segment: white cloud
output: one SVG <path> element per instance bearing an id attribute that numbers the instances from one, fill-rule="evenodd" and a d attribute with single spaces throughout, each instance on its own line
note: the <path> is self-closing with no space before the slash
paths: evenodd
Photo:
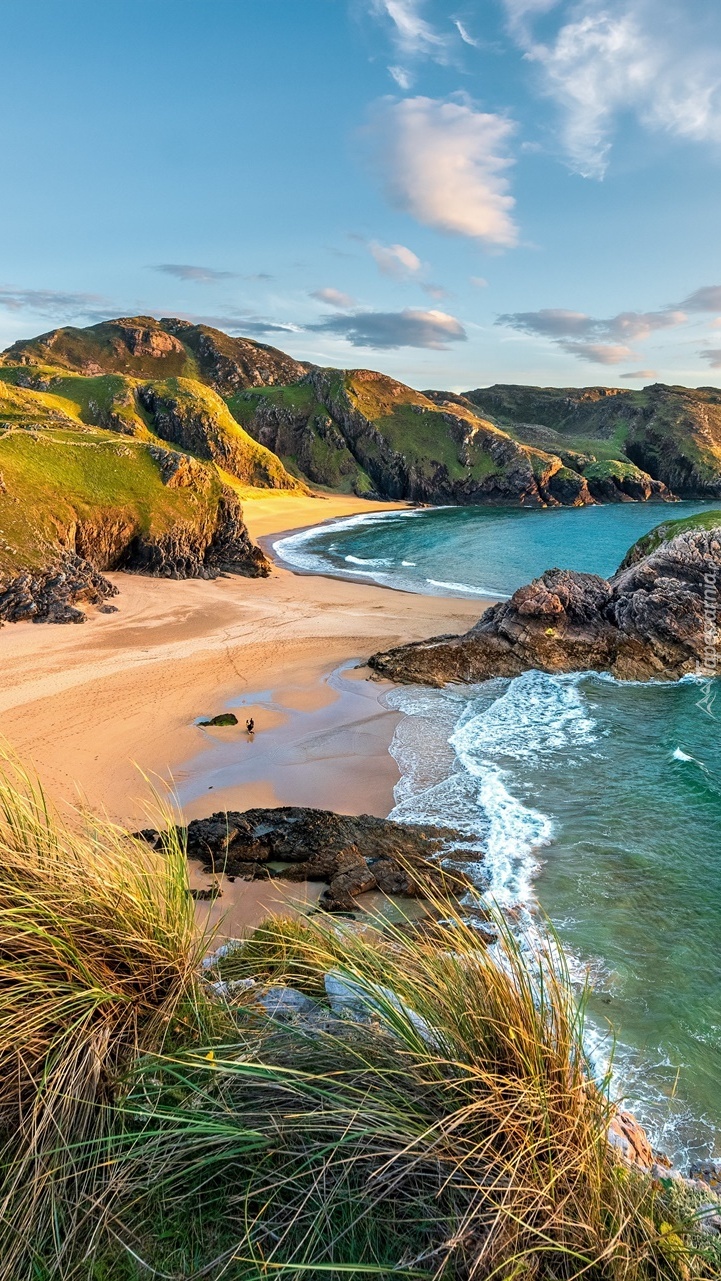
<path id="1" fill-rule="evenodd" d="M 607 319 L 598 319 L 584 313 L 562 309 L 542 309 L 534 312 L 505 313 L 499 316 L 495 323 L 508 326 L 527 333 L 554 338 L 592 337 L 643 341 L 657 330 L 674 327 L 685 322 L 687 318 L 683 311 L 670 309 L 644 313 L 626 311 Z"/>
<path id="2" fill-rule="evenodd" d="M 386 245 L 376 241 L 370 241 L 368 248 L 382 274 L 397 279 L 406 279 L 420 271 L 422 266 L 421 260 L 412 250 L 400 244 Z"/>
<path id="3" fill-rule="evenodd" d="M 557 337 L 589 334 L 593 332 L 595 323 L 591 317 L 583 313 L 562 309 L 543 309 L 533 312 L 506 313 L 499 316 L 496 323 L 514 328 L 518 330 L 543 336 Z"/>
<path id="4" fill-rule="evenodd" d="M 325 287 L 311 292 L 310 296 L 324 303 L 340 309 L 347 309 L 352 308 L 355 304 L 355 300 L 348 294 L 331 287 Z"/>
<path id="5" fill-rule="evenodd" d="M 402 52 L 408 55 L 431 56 L 443 60 L 448 41 L 436 31 L 421 15 L 420 11 L 423 6 L 423 0 L 371 0 L 370 11 L 376 17 L 390 21 L 394 41 Z"/>
<path id="6" fill-rule="evenodd" d="M 389 74 L 403 91 L 407 91 L 411 87 L 412 81 L 412 77 L 409 71 L 403 67 L 398 65 L 392 65 L 388 67 Z"/>
<path id="7" fill-rule="evenodd" d="M 471 36 L 463 23 L 459 20 L 455 18 L 454 24 L 457 29 L 462 41 L 466 44 L 472 47 L 479 48 L 481 43 Z"/>
<path id="8" fill-rule="evenodd" d="M 343 337 L 353 346 L 381 350 L 395 349 L 401 347 L 415 347 L 436 350 L 445 350 L 450 342 L 466 341 L 467 336 L 461 323 L 451 315 L 437 310 L 424 311 L 410 308 L 399 312 L 359 312 L 349 315 L 329 316 L 317 324 L 308 326 L 310 331 L 333 334 Z"/>
<path id="9" fill-rule="evenodd" d="M 625 345 L 618 345 L 594 343 L 561 339 L 559 343 L 563 350 L 584 360 L 608 366 L 624 362 L 634 355 L 633 351 Z"/>
<path id="10" fill-rule="evenodd" d="M 585 177 L 601 178 L 605 173 L 617 121 L 623 114 L 632 113 L 643 127 L 698 142 L 721 140 L 721 50 L 718 39 L 710 38 L 704 5 L 697 0 L 692 7 L 677 0 L 586 0 L 561 8 L 561 22 L 552 38 L 542 43 L 532 35 L 533 18 L 556 6 L 543 0 L 505 0 L 510 26 L 527 59 L 540 69 L 542 90 L 556 102 L 562 111 L 561 138 L 572 167 Z"/>
<path id="11" fill-rule="evenodd" d="M 506 152 L 515 125 L 499 115 L 480 112 L 466 102 L 439 100 L 416 96 L 397 102 L 386 101 L 377 108 L 374 129 L 378 159 L 387 192 L 392 203 L 424 224 L 438 230 L 478 239 L 492 246 L 511 247 L 517 243 L 517 230 L 511 214 L 514 204 L 505 173 L 513 162 Z"/>
<path id="12" fill-rule="evenodd" d="M 628 343 L 645 341 L 656 331 L 678 326 L 688 320 L 684 311 L 669 309 L 646 313 L 627 311 L 606 319 L 595 318 L 585 313 L 563 309 L 543 309 L 533 312 L 506 313 L 497 317 L 496 324 L 510 327 L 524 333 L 550 339 L 568 353 L 585 360 L 606 365 L 622 363 L 635 356 Z"/>
<path id="13" fill-rule="evenodd" d="M 620 377 L 623 381 L 649 380 L 657 377 L 657 371 L 653 369 L 644 369 L 640 370 L 631 371 L 621 374 Z"/>
<path id="14" fill-rule="evenodd" d="M 486 278 L 477 276 L 471 276 L 469 279 L 470 283 L 476 288 L 482 289 L 488 287 L 489 282 Z"/>
<path id="15" fill-rule="evenodd" d="M 653 332 L 662 329 L 675 327 L 685 322 L 687 318 L 683 311 L 670 309 L 651 313 L 622 312 L 607 322 L 599 322 L 607 325 L 607 331 L 613 336 L 627 339 L 631 341 L 642 341 L 648 338 Z"/>

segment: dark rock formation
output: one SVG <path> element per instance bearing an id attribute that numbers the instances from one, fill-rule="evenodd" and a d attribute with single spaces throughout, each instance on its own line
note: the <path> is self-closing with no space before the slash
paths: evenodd
<path id="1" fill-rule="evenodd" d="M 270 563 L 264 553 L 251 540 L 243 520 L 240 502 L 233 491 L 224 486 L 215 514 L 195 523 L 178 521 L 163 534 L 137 533 L 129 542 L 116 562 L 105 567 L 160 577 L 179 579 L 194 577 L 212 579 L 226 572 L 248 577 L 264 577 L 270 574 Z"/>
<path id="2" fill-rule="evenodd" d="M 86 617 L 83 611 L 75 607 L 78 603 L 99 604 L 117 594 L 117 588 L 111 583 L 86 560 L 78 555 L 68 554 L 53 567 L 36 573 L 24 572 L 4 583 L 0 579 L 0 620 L 16 622 L 23 621 L 62 623 L 83 623 Z"/>
<path id="3" fill-rule="evenodd" d="M 208 819 L 192 820 L 187 829 L 187 856 L 201 861 L 205 871 L 254 878 L 271 874 L 295 881 L 323 881 L 329 884 L 320 901 L 327 910 L 348 910 L 357 894 L 376 889 L 390 895 L 422 896 L 429 885 L 457 890 L 464 880 L 458 872 L 447 874 L 433 857 L 462 848 L 468 838 L 450 829 L 403 824 L 366 815 L 347 816 L 313 808 L 283 807 L 213 814 Z M 151 830 L 137 834 L 152 842 L 162 841 L 162 835 Z M 284 870 L 270 872 L 267 864 L 272 861 L 290 864 Z"/>
<path id="4" fill-rule="evenodd" d="M 198 725 L 202 727 L 219 727 L 234 726 L 238 724 L 238 718 L 232 713 L 220 713 L 209 719 L 199 721 Z"/>
<path id="5" fill-rule="evenodd" d="M 219 330 L 175 318 L 163 318 L 159 323 L 163 330 L 179 339 L 196 357 L 201 378 L 223 396 L 229 396 L 241 389 L 257 386 L 283 385 L 294 382 L 305 374 L 310 367 L 308 363 L 298 361 L 276 348 L 241 337 L 232 337 Z"/>
<path id="6" fill-rule="evenodd" d="M 466 635 L 442 636 L 375 654 L 368 662 L 378 673 L 397 681 L 442 685 L 450 681 L 475 682 L 498 676 L 514 677 L 529 669 L 556 672 L 591 670 L 609 671 L 619 679 L 677 679 L 688 673 L 715 672 L 721 649 L 717 628 L 721 595 L 721 529 L 690 529 L 675 535 L 648 554 L 624 566 L 608 581 L 595 575 L 554 569 L 515 592 L 510 600 L 491 607 Z"/>

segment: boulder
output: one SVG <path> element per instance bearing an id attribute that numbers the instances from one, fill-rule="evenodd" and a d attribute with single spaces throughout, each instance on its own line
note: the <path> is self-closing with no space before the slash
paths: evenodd
<path id="1" fill-rule="evenodd" d="M 443 635 L 373 655 L 368 663 L 378 673 L 396 681 L 442 685 L 450 681 L 476 682 L 495 677 L 514 677 L 531 668 L 551 673 L 591 670 L 607 671 L 620 679 L 678 679 L 687 674 L 714 674 L 721 652 L 718 628 L 721 593 L 721 529 L 692 528 L 683 530 L 644 555 L 628 558 L 612 578 L 552 568 L 505 600 L 489 609 L 471 630 L 462 636 Z"/>
<path id="2" fill-rule="evenodd" d="M 350 910 L 357 896 L 371 889 L 402 896 L 423 896 L 431 886 L 448 892 L 466 885 L 462 874 L 445 872 L 439 858 L 462 855 L 472 839 L 448 828 L 400 823 L 368 815 L 348 816 L 314 808 L 282 807 L 241 811 L 218 812 L 205 819 L 192 820 L 186 829 L 176 829 L 181 838 L 186 840 L 188 857 L 200 860 L 205 871 L 256 879 L 270 874 L 294 881 L 319 881 L 328 883 L 319 903 L 330 911 Z M 163 834 L 149 828 L 135 835 L 156 846 L 162 844 Z M 286 864 L 284 868 L 269 870 L 269 862 Z M 477 859 L 477 850 L 469 849 L 470 857 Z"/>

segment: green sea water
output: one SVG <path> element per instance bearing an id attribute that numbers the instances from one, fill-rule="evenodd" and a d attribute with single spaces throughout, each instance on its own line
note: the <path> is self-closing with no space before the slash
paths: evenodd
<path id="1" fill-rule="evenodd" d="M 694 1158 L 721 1157 L 721 701 L 712 682 L 634 684 L 592 674 L 554 677 L 531 671 L 513 681 L 495 680 L 470 688 L 398 688 L 388 698 L 402 714 L 392 748 L 401 772 L 394 817 L 463 825 L 479 837 L 478 881 L 501 901 L 544 912 L 558 929 L 578 981 L 590 980 L 590 1045 L 600 1064 L 614 1052 L 616 1087 L 649 1128 L 656 1143 L 684 1167 Z M 632 542 L 660 520 L 705 509 L 685 502 L 671 509 L 638 505 L 571 510 L 440 509 L 335 523 L 279 551 L 300 568 L 367 575 L 415 591 L 506 594 L 551 565 L 610 574 Z"/>

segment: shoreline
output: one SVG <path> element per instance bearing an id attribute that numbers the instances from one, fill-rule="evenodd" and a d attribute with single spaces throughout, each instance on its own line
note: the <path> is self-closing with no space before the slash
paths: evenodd
<path id="1" fill-rule="evenodd" d="M 38 773 L 52 801 L 77 805 L 81 801 L 118 822 L 135 827 L 147 825 L 148 779 L 161 787 L 175 780 L 183 791 L 190 775 L 201 779 L 216 759 L 209 734 L 194 723 L 260 692 L 288 703 L 285 738 L 300 749 L 309 724 L 293 700 L 310 708 L 310 690 L 343 663 L 363 661 L 375 650 L 449 630 L 465 631 L 491 601 L 418 595 L 342 578 L 297 573 L 274 562 L 269 579 L 166 580 L 123 574 L 109 574 L 120 590 L 117 613 L 105 615 L 91 609 L 83 627 L 16 623 L 0 629 L 0 734 L 25 765 Z M 317 498 L 264 492 L 243 496 L 244 516 L 255 540 L 360 512 L 391 509 L 388 504 L 341 496 Z M 345 805 L 374 812 L 374 786 L 355 767 L 347 772 L 357 776 Z M 290 776 L 269 754 L 267 795 L 281 805 L 290 792 L 282 790 Z M 352 715 L 339 737 L 354 740 L 345 762 L 364 750 L 363 736 L 353 730 Z M 203 797 L 213 795 L 216 785 L 190 800 L 187 813 L 211 812 Z M 385 749 L 391 779 L 394 765 L 386 750 L 393 732 L 388 721 Z M 237 788 L 221 793 L 229 806 L 244 808 L 233 801 Z"/>

